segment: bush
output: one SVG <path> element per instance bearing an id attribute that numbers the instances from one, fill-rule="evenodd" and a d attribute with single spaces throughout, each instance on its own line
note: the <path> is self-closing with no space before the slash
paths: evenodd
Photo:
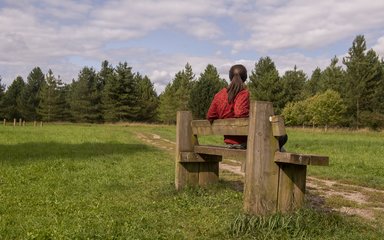
<path id="1" fill-rule="evenodd" d="M 324 127 L 341 125 L 346 111 L 346 107 L 341 98 L 339 94 L 335 91 L 331 90 L 327 90 L 325 93 L 319 94 L 307 99 L 293 103 L 287 104 L 283 111 L 283 115 L 286 121 L 286 124 L 292 126 L 303 125 L 307 125 L 309 124 L 319 126 L 324 126 Z"/>
<path id="2" fill-rule="evenodd" d="M 379 113 L 367 111 L 364 111 L 360 113 L 359 120 L 363 125 L 368 127 L 373 130 L 376 130 L 384 128 L 384 115 Z"/>

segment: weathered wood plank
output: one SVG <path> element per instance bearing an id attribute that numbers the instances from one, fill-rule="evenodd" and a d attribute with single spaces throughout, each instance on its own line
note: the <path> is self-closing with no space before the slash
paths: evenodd
<path id="1" fill-rule="evenodd" d="M 175 186 L 177 190 L 182 188 L 187 185 L 198 185 L 199 173 L 199 163 L 181 163 L 181 152 L 192 152 L 196 139 L 194 135 L 192 135 L 192 130 L 190 124 L 192 120 L 192 116 L 191 112 L 185 111 L 179 111 L 177 114 L 176 137 L 176 144 L 175 175 Z"/>
<path id="2" fill-rule="evenodd" d="M 193 152 L 181 152 L 180 162 L 217 162 L 222 161 L 222 156 L 218 155 L 210 155 L 200 154 Z"/>
<path id="3" fill-rule="evenodd" d="M 286 135 L 285 125 L 284 124 L 284 120 L 282 116 L 278 115 L 273 115 L 275 116 L 270 116 L 269 121 L 271 122 L 272 128 L 273 136 L 282 136 Z"/>
<path id="4" fill-rule="evenodd" d="M 306 179 L 306 174 L 307 166 L 305 165 L 281 164 L 279 164 L 280 169 L 279 170 L 279 177 L 278 200 L 278 211 L 283 212 L 283 213 L 292 211 L 297 209 L 303 206 L 304 202 Z"/>
<path id="5" fill-rule="evenodd" d="M 177 171 L 176 180 L 177 178 L 176 185 L 176 189 L 179 190 L 186 186 L 197 186 L 199 182 L 199 163 L 187 163 L 179 162 L 177 166 Z"/>
<path id="6" fill-rule="evenodd" d="M 228 119 L 219 119 L 215 120 L 212 124 L 207 120 L 195 120 L 191 122 L 192 130 L 193 134 L 202 136 L 205 135 L 248 135 L 248 118 L 230 118 Z"/>
<path id="7" fill-rule="evenodd" d="M 245 182 L 244 187 L 244 211 L 250 214 L 261 215 L 270 214 L 276 212 L 277 208 L 278 181 L 279 167 L 274 161 L 274 152 L 278 150 L 278 143 L 276 139 L 272 134 L 272 129 L 269 121 L 269 117 L 274 115 L 273 110 L 272 103 L 268 102 L 251 102 L 250 115 L 249 120 L 248 147 L 246 157 Z"/>
<path id="8" fill-rule="evenodd" d="M 199 186 L 208 186 L 206 185 L 217 183 L 219 178 L 219 162 L 215 161 L 217 162 L 208 162 L 200 163 L 199 166 Z"/>
<path id="9" fill-rule="evenodd" d="M 329 157 L 327 156 L 315 155 L 307 154 L 303 154 L 284 152 L 276 152 L 275 155 L 274 159 L 276 163 L 287 163 L 299 165 L 309 165 L 328 166 L 329 164 Z"/>
<path id="10" fill-rule="evenodd" d="M 226 147 L 222 146 L 199 145 L 194 145 L 194 151 L 195 153 L 212 155 L 221 156 L 224 158 L 226 158 L 241 161 L 245 161 L 246 157 L 246 150 L 244 149 L 230 149 Z"/>
<path id="11" fill-rule="evenodd" d="M 200 155 L 193 152 L 180 152 L 180 156 L 181 155 L 179 159 L 181 159 L 178 161 L 183 162 L 205 162 L 205 161 Z"/>

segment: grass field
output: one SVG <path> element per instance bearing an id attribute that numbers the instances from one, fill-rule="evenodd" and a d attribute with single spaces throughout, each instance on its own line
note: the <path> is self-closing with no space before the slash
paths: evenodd
<path id="1" fill-rule="evenodd" d="M 48 125 L 43 127 L 0 127 L 0 239 L 293 239 L 380 239 L 384 234 L 382 226 L 377 223 L 364 221 L 356 217 L 348 217 L 333 213 L 327 213 L 308 208 L 293 214 L 284 216 L 277 214 L 267 218 L 253 217 L 242 214 L 242 192 L 233 188 L 229 177 L 224 174 L 219 184 L 206 189 L 196 189 L 192 188 L 179 192 L 174 191 L 174 159 L 171 154 L 143 143 L 135 135 L 140 132 L 156 134 L 174 141 L 174 126 L 139 125 L 127 126 L 89 125 Z M 331 166 L 311 168 L 311 175 L 380 188 L 384 188 L 384 172 L 380 154 L 383 150 L 384 140 L 382 133 L 317 132 L 289 129 L 289 142 L 286 148 L 292 151 L 325 154 L 331 157 Z M 211 138 L 207 142 L 221 142 L 220 138 Z"/>
<path id="2" fill-rule="evenodd" d="M 308 168 L 310 175 L 330 179 L 338 180 L 342 182 L 356 184 L 363 186 L 372 187 L 384 190 L 384 132 L 361 131 L 331 130 L 325 132 L 321 130 L 288 128 L 287 132 L 289 136 L 289 140 L 285 147 L 289 152 L 308 153 L 330 156 L 330 167 L 322 167 L 312 166 Z M 175 142 L 175 130 L 173 126 L 171 127 L 163 127 L 159 129 L 155 127 L 147 127 L 145 131 L 155 133 Z M 222 136 L 208 136 L 199 141 L 204 144 L 222 144 Z"/>

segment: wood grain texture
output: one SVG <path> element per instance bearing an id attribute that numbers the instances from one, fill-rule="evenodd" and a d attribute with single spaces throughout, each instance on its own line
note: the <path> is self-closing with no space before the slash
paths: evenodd
<path id="1" fill-rule="evenodd" d="M 192 120 L 191 112 L 182 111 L 177 113 L 176 148 L 176 158 L 175 162 L 176 168 L 175 181 L 176 189 L 180 189 L 186 185 L 205 186 L 218 181 L 219 177 L 219 162 L 224 158 L 237 160 L 243 162 L 242 168 L 245 172 L 244 189 L 244 209 L 246 213 L 256 215 L 265 215 L 272 214 L 278 211 L 287 212 L 300 208 L 304 203 L 307 165 L 327 166 L 330 159 L 326 156 L 307 154 L 303 154 L 284 152 L 279 152 L 278 143 L 276 136 L 282 136 L 286 134 L 283 120 L 281 116 L 274 116 L 272 102 L 251 102 L 249 118 L 215 120 L 212 125 L 208 120 Z M 225 146 L 198 145 L 197 135 L 241 135 L 248 136 L 247 149 L 230 149 Z"/>
<path id="2" fill-rule="evenodd" d="M 178 111 L 177 114 L 176 137 L 176 150 L 175 157 L 176 155 L 175 164 L 175 186 L 177 190 L 182 188 L 187 185 L 198 185 L 199 173 L 199 163 L 182 163 L 181 152 L 193 152 L 193 147 L 196 141 L 195 137 L 192 133 L 191 125 L 192 117 L 191 112 L 187 111 Z"/>
<path id="3" fill-rule="evenodd" d="M 305 193 L 307 165 L 279 164 L 280 169 L 279 172 L 278 202 L 278 211 L 285 213 L 288 212 L 293 211 L 303 206 Z"/>
<path id="4" fill-rule="evenodd" d="M 248 147 L 246 158 L 245 180 L 244 193 L 244 211 L 250 214 L 263 215 L 271 214 L 277 211 L 278 177 L 279 169 L 277 165 L 274 161 L 274 154 L 278 149 L 278 142 L 272 134 L 272 129 L 269 121 L 269 117 L 274 115 L 273 110 L 272 103 L 268 102 L 252 102 L 251 104 L 249 120 Z"/>
<path id="5" fill-rule="evenodd" d="M 191 123 L 193 134 L 202 136 L 207 135 L 248 135 L 248 118 L 229 118 L 227 119 L 219 119 L 215 120 L 212 124 L 207 120 L 195 120 Z"/>
<path id="6" fill-rule="evenodd" d="M 214 184 L 218 182 L 219 176 L 219 162 L 217 161 L 207 161 L 209 162 L 200 163 L 199 166 L 199 186 L 206 186 L 210 184 Z"/>
<path id="7" fill-rule="evenodd" d="M 270 120 L 272 127 L 273 136 L 281 136 L 286 135 L 286 133 L 284 121 L 283 117 L 279 115 L 273 115 L 275 116 L 270 116 L 269 120 Z"/>
<path id="8" fill-rule="evenodd" d="M 226 147 L 222 146 L 199 145 L 198 145 L 194 146 L 194 152 L 202 154 L 207 154 L 219 156 L 222 156 L 223 158 L 236 160 L 239 161 L 245 161 L 246 157 L 246 150 L 244 149 L 230 149 Z"/>
<path id="9" fill-rule="evenodd" d="M 275 154 L 274 161 L 277 163 L 287 163 L 299 165 L 309 165 L 328 166 L 329 164 L 329 157 L 327 156 L 316 155 L 308 154 L 291 153 L 287 152 L 276 152 Z"/>
<path id="10" fill-rule="evenodd" d="M 203 163 L 208 162 L 217 162 L 222 161 L 222 156 L 220 155 L 211 155 L 201 154 L 193 152 L 182 152 L 180 153 L 181 159 L 180 157 L 180 162 L 199 162 Z"/>

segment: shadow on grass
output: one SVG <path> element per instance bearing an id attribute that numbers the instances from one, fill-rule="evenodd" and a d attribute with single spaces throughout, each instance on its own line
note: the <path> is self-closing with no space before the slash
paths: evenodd
<path id="1" fill-rule="evenodd" d="M 237 180 L 230 180 L 220 179 L 220 182 L 224 185 L 238 192 L 243 192 L 244 190 L 244 185 L 243 181 Z"/>
<path id="2" fill-rule="evenodd" d="M 63 158 L 75 160 L 84 160 L 96 157 L 118 154 L 131 155 L 141 152 L 157 152 L 155 148 L 142 144 L 126 144 L 113 142 L 101 143 L 91 143 L 71 144 L 52 142 L 34 142 L 32 143 L 25 143 L 14 145 L 0 145 L 0 162 L 17 163 L 27 163 L 28 161 L 41 160 L 46 160 L 63 159 Z"/>
<path id="3" fill-rule="evenodd" d="M 320 196 L 319 194 L 314 194 L 312 191 L 316 190 L 313 188 L 308 187 L 309 188 L 307 189 L 311 191 L 306 191 L 305 195 L 306 205 L 313 209 L 314 209 L 320 212 L 333 212 L 332 208 L 326 205 L 326 201 L 324 196 Z M 239 192 L 243 192 L 244 190 L 244 182 L 239 180 L 232 180 L 220 179 L 220 183 L 229 188 L 235 191 Z"/>

